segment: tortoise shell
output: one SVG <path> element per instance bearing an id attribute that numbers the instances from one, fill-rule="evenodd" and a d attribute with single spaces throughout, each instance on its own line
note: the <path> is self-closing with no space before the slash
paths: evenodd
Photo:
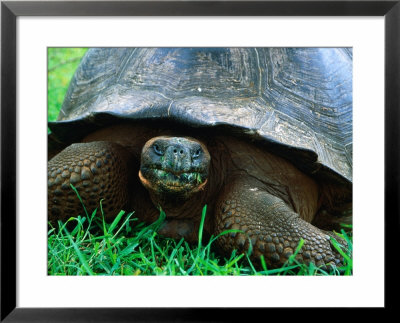
<path id="1" fill-rule="evenodd" d="M 352 50 L 348 48 L 92 48 L 86 53 L 71 82 L 57 121 L 49 123 L 49 127 L 58 140 L 68 142 L 88 131 L 104 125 L 107 120 L 170 120 L 190 127 L 225 128 L 233 133 L 271 146 L 277 152 L 290 160 L 303 171 L 350 184 L 352 180 Z"/>

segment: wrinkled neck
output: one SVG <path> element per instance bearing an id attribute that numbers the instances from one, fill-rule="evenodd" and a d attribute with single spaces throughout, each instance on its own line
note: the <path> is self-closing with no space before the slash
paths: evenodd
<path id="1" fill-rule="evenodd" d="M 173 194 L 159 194 L 155 192 L 150 192 L 150 197 L 153 203 L 157 208 L 161 208 L 166 214 L 167 218 L 190 218 L 197 217 L 201 215 L 201 211 L 206 203 L 207 204 L 210 199 L 208 197 L 208 185 L 206 184 L 203 190 L 192 194 L 189 196 L 184 196 Z"/>

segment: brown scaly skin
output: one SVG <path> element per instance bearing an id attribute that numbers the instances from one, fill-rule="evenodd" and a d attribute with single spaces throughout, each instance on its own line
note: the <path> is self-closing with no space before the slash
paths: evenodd
<path id="1" fill-rule="evenodd" d="M 204 233 L 216 235 L 228 229 L 237 229 L 245 232 L 223 235 L 217 240 L 220 251 L 229 256 L 234 248 L 244 252 L 252 243 L 254 260 L 263 255 L 269 268 L 280 267 L 295 250 L 301 238 L 306 242 L 297 257 L 302 262 L 313 262 L 318 266 L 341 263 L 342 259 L 331 244 L 329 237 L 332 233 L 318 229 L 310 223 L 324 201 L 321 186 L 285 160 L 253 145 L 232 137 L 203 138 L 203 141 L 185 136 L 174 137 L 171 131 L 160 129 L 156 130 L 120 125 L 100 130 L 84 139 L 84 143 L 69 146 L 49 161 L 49 219 L 53 224 L 57 220 L 65 220 L 77 214 L 82 214 L 82 207 L 69 186 L 70 182 L 77 188 L 89 213 L 97 206 L 100 199 L 104 198 L 105 212 L 111 220 L 122 209 L 133 209 L 141 220 L 151 222 L 158 218 L 160 206 L 168 216 L 159 233 L 175 238 L 185 237 L 189 242 L 196 242 L 202 208 L 207 204 L 207 214 Z"/>
<path id="2" fill-rule="evenodd" d="M 99 197 L 106 199 L 102 204 L 105 213 L 109 215 L 114 214 L 127 206 L 128 200 L 128 183 L 130 171 L 128 166 L 129 160 L 124 148 L 115 143 L 99 142 L 94 142 L 88 145 L 81 143 L 73 144 L 65 149 L 49 161 L 48 166 L 48 212 L 50 221 L 59 220 L 65 221 L 70 217 L 75 216 L 82 212 L 82 206 L 77 201 L 76 193 L 71 189 L 70 184 L 75 186 L 88 209 L 93 209 L 99 205 Z"/>

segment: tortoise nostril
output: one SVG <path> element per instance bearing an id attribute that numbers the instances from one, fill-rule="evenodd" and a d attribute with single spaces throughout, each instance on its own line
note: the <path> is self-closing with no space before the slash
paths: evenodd
<path id="1" fill-rule="evenodd" d="M 184 155 L 185 152 L 184 149 L 179 149 L 179 147 L 177 148 L 175 148 L 172 150 L 174 154 L 178 154 L 179 152 L 180 155 Z"/>

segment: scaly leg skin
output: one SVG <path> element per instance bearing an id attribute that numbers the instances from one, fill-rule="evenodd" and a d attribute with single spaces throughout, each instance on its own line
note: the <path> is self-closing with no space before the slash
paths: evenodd
<path id="1" fill-rule="evenodd" d="M 106 219 L 115 217 L 121 209 L 127 205 L 128 199 L 128 188 L 129 176 L 131 167 L 128 167 L 129 155 L 123 147 L 115 143 L 103 142 L 92 142 L 86 143 L 72 144 L 51 159 L 48 163 L 48 214 L 49 222 L 54 226 L 59 219 L 65 222 L 68 218 L 80 215 L 85 216 L 83 207 L 76 194 L 72 189 L 70 183 L 77 189 L 89 216 L 94 209 L 99 207 L 100 199 L 104 199 L 102 205 Z M 98 209 L 98 216 L 100 212 Z"/>
<path id="2" fill-rule="evenodd" d="M 304 239 L 304 245 L 295 258 L 300 261 L 307 264 L 312 262 L 317 266 L 326 269 L 332 264 L 338 266 L 342 265 L 343 259 L 330 242 L 330 237 L 333 233 L 323 231 L 303 220 L 281 199 L 263 190 L 261 183 L 255 183 L 245 179 L 234 182 L 232 185 L 227 185 L 228 189 L 220 196 L 216 211 L 216 234 L 231 229 L 241 230 L 246 233 L 230 233 L 222 235 L 218 240 L 218 246 L 229 256 L 234 248 L 242 252 L 247 250 L 251 241 L 253 249 L 251 259 L 260 268 L 259 256 L 263 255 L 268 268 L 277 268 L 282 266 L 295 251 L 301 238 Z"/>

